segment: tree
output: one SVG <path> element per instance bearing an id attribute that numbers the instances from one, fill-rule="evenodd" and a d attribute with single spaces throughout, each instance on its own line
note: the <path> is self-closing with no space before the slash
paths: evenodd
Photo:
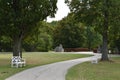
<path id="1" fill-rule="evenodd" d="M 52 49 L 53 41 L 52 37 L 53 31 L 53 27 L 49 25 L 50 24 L 44 21 L 42 21 L 37 24 L 37 25 L 39 28 L 35 30 L 35 32 L 25 39 L 24 40 L 23 45 L 23 49 L 26 51 L 50 51 L 48 50 Z"/>
<path id="2" fill-rule="evenodd" d="M 0 36 L 0 52 L 4 51 L 7 52 L 8 50 L 8 52 L 12 51 L 11 40 L 11 38 L 4 36 Z"/>
<path id="3" fill-rule="evenodd" d="M 89 50 L 90 50 L 94 48 L 96 48 L 100 46 L 102 42 L 102 37 L 100 33 L 96 31 L 95 32 L 95 27 L 93 26 L 86 26 L 85 33 L 85 35 L 84 35 L 86 39 L 85 40 L 86 42 L 85 43 L 86 45 L 84 46 L 87 46 Z"/>
<path id="4" fill-rule="evenodd" d="M 109 60 L 108 55 L 107 56 L 108 52 L 108 33 L 111 26 L 114 30 L 115 28 L 115 26 L 118 30 L 119 26 L 118 25 L 116 26 L 116 24 L 120 22 L 120 14 L 119 16 L 120 12 L 120 1 L 116 0 L 66 0 L 66 2 L 70 8 L 72 13 L 74 13 L 76 16 L 76 20 L 81 22 L 85 23 L 85 24 L 90 26 L 91 25 L 95 25 L 96 27 L 102 35 L 103 37 L 102 53 L 102 57 L 101 60 Z"/>
<path id="5" fill-rule="evenodd" d="M 0 27 L 1 33 L 7 36 L 10 36 L 13 41 L 13 56 L 18 56 L 21 51 L 21 44 L 22 40 L 32 32 L 36 28 L 36 23 L 39 23 L 37 22 L 45 20 L 47 16 L 55 17 L 54 16 L 55 12 L 56 14 L 57 6 L 56 7 L 57 0 L 0 0 Z"/>
<path id="6" fill-rule="evenodd" d="M 58 26 L 56 28 L 54 34 L 55 32 L 54 37 L 54 41 L 56 45 L 54 46 L 61 44 L 62 44 L 64 48 L 75 48 L 82 47 L 84 42 L 84 35 L 83 37 L 84 33 L 84 29 L 85 30 L 83 25 L 80 23 L 76 23 L 74 19 L 74 15 L 73 14 L 69 14 L 68 16 L 59 22 L 58 21 Z"/>

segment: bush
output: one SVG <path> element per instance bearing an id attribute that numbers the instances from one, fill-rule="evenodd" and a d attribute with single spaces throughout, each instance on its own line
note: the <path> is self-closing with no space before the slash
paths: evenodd
<path id="1" fill-rule="evenodd" d="M 64 48 L 65 52 L 76 52 L 85 51 L 89 51 L 89 49 L 87 48 L 65 48 L 65 50 Z"/>

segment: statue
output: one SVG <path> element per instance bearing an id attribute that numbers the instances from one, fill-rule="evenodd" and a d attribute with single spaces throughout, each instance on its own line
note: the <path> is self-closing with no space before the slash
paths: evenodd
<path id="1" fill-rule="evenodd" d="M 57 52 L 64 52 L 64 50 L 62 44 L 61 44 L 55 48 L 54 51 Z"/>

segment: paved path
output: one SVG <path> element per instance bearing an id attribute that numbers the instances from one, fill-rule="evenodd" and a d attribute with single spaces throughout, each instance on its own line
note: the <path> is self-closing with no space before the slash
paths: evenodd
<path id="1" fill-rule="evenodd" d="M 71 60 L 60 62 L 55 63 L 47 65 L 42 66 L 29 69 L 28 69 L 17 74 L 13 76 L 6 79 L 7 80 L 65 80 L 65 76 L 67 72 L 68 69 L 75 65 L 83 62 L 90 61 L 92 57 L 86 57 L 88 58 L 83 58 Z M 98 55 L 100 54 L 96 55 L 93 57 L 100 58 L 100 55 Z"/>

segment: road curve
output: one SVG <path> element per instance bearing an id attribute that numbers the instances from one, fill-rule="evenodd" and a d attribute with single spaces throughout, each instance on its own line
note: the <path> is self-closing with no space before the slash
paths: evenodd
<path id="1" fill-rule="evenodd" d="M 70 68 L 75 65 L 83 62 L 90 61 L 93 57 L 100 58 L 100 55 L 99 54 L 95 54 L 95 56 L 83 58 L 71 60 L 59 62 L 46 65 L 33 68 L 25 70 L 10 77 L 5 80 L 65 80 L 65 76 L 69 68 Z"/>

